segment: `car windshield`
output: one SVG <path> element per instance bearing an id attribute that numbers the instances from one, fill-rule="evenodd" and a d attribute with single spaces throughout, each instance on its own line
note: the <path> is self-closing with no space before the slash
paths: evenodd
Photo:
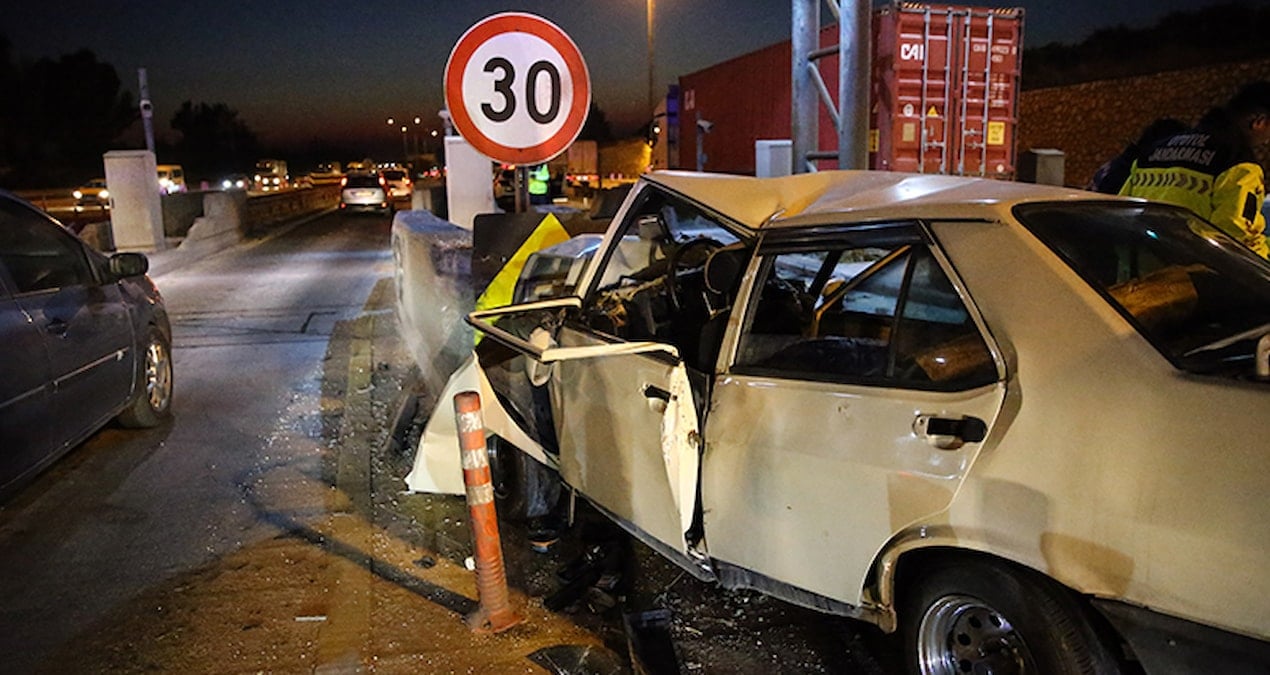
<path id="1" fill-rule="evenodd" d="M 1093 203 L 1032 204 L 1015 208 L 1017 218 L 1092 286 L 1176 366 L 1199 373 L 1235 373 L 1251 371 L 1255 342 L 1270 329 L 1270 265 L 1228 236 L 1186 210 L 1155 204 L 1097 202 Z"/>
<path id="2" fill-rule="evenodd" d="M 380 187 L 380 183 L 378 177 L 369 175 L 349 175 L 347 179 L 346 187 L 351 188 L 361 188 Z"/>

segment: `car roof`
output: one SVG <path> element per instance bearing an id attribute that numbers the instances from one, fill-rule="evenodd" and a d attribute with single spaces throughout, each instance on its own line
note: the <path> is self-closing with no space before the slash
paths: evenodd
<path id="1" fill-rule="evenodd" d="M 855 221 L 874 221 L 916 218 L 990 219 L 1000 217 L 1016 204 L 1035 201 L 1126 199 L 1073 189 L 993 179 L 880 171 L 844 170 L 802 174 L 773 178 L 670 171 L 646 173 L 643 179 L 666 187 L 733 219 L 742 225 L 754 230 L 810 226 L 840 222 L 845 218 Z"/>

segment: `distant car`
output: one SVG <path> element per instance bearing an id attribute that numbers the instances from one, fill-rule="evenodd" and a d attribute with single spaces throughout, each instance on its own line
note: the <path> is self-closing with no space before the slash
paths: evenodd
<path id="1" fill-rule="evenodd" d="M 110 209 L 109 195 L 105 178 L 95 178 L 74 190 L 72 194 L 75 200 L 75 211 L 80 212 L 93 209 Z"/>
<path id="2" fill-rule="evenodd" d="M 342 180 L 340 210 L 365 210 L 392 211 L 392 203 L 385 180 L 379 173 L 354 173 L 346 175 Z"/>
<path id="3" fill-rule="evenodd" d="M 263 159 L 256 162 L 254 178 L 255 189 L 263 192 L 284 190 L 290 187 L 290 176 L 286 161 L 274 159 Z"/>
<path id="4" fill-rule="evenodd" d="M 161 295 L 146 274 L 149 261 L 140 253 L 117 253 L 108 258 L 87 246 L 53 219 L 13 195 L 0 191 L 0 340 L 8 354 L 0 362 L 0 496 L 10 494 L 114 418 L 127 427 L 155 427 L 170 416 L 173 393 L 171 329 Z"/>
<path id="5" fill-rule="evenodd" d="M 245 191 L 251 189 L 253 184 L 252 177 L 245 174 L 238 173 L 227 176 L 221 180 L 219 188 L 224 191 L 237 190 Z"/>
<path id="6" fill-rule="evenodd" d="M 1270 673 L 1270 525 L 1265 502 L 1270 490 L 1270 264 L 1185 208 L 1014 181 L 848 170 L 769 179 L 667 172 L 642 176 L 596 250 L 581 244 L 524 267 L 516 305 L 472 313 L 473 326 L 506 349 L 477 350 L 485 379 L 515 421 L 520 445 L 494 443 L 495 455 L 520 450 L 645 543 L 703 580 L 760 591 L 805 607 L 862 619 L 899 634 L 910 673 Z M 530 504 L 546 501 L 551 481 L 513 472 L 498 491 Z M 490 464 L 515 467 L 513 456 Z"/>
<path id="7" fill-rule="evenodd" d="M 157 165 L 157 172 L 160 189 L 163 194 L 171 194 L 179 192 L 185 192 L 187 189 L 183 168 L 179 165 Z"/>
<path id="8" fill-rule="evenodd" d="M 318 165 L 315 171 L 311 172 L 308 177 L 312 185 L 332 184 L 340 182 L 344 175 L 339 162 L 325 162 Z"/>
<path id="9" fill-rule="evenodd" d="M 412 190 L 412 182 L 407 171 L 403 169 L 388 169 L 381 172 L 389 192 L 389 196 L 393 198 L 406 197 L 410 197 Z"/>

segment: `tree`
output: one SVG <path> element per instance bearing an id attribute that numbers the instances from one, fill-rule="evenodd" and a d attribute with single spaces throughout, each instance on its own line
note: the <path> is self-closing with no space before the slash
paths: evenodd
<path id="1" fill-rule="evenodd" d="M 12 172 L 14 186 L 71 184 L 102 172 L 102 153 L 139 117 L 131 94 L 121 89 L 121 82 L 113 66 L 98 61 L 93 51 L 83 50 L 54 59 L 44 58 L 28 65 L 10 63 L 8 40 L 0 41 L 0 86 L 5 93 L 0 104 L 0 117 L 5 131 L 0 133 L 0 166 L 8 166 Z"/>
<path id="2" fill-rule="evenodd" d="M 15 120 L 12 113 L 14 108 L 11 104 L 0 104 L 0 181 L 6 181 L 13 170 L 12 164 L 15 138 L 14 131 L 16 127 Z M 16 96 L 16 69 L 11 60 L 9 41 L 4 35 L 0 35 L 0 90 L 3 94 L 2 99 L 11 100 Z"/>
<path id="3" fill-rule="evenodd" d="M 1082 82 L 1155 73 L 1204 65 L 1263 57 L 1270 54 L 1270 42 L 1263 38 L 1270 29 L 1270 8 L 1250 6 L 1246 3 L 1225 3 L 1196 10 L 1175 12 L 1165 15 L 1152 27 L 1136 29 L 1120 25 L 1099 29 L 1077 45 L 1053 43 L 1024 50 L 1022 84 L 1024 90 L 1072 84 Z"/>
<path id="4" fill-rule="evenodd" d="M 193 103 L 187 99 L 173 116 L 170 123 L 171 128 L 180 133 L 181 137 L 174 148 L 177 157 L 185 167 L 187 172 L 210 177 L 233 172 L 251 164 L 260 149 L 257 138 L 244 121 L 239 118 L 237 111 L 222 103 Z"/>
<path id="5" fill-rule="evenodd" d="M 612 131 L 604 113 L 593 100 L 590 107 L 586 121 L 579 135 L 579 139 L 586 140 L 593 140 L 603 142 L 611 141 L 613 137 Z"/>

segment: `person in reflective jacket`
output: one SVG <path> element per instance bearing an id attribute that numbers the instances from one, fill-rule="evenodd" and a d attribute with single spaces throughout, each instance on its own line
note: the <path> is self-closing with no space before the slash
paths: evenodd
<path id="1" fill-rule="evenodd" d="M 1127 145 L 1122 152 L 1102 165 L 1095 173 L 1087 189 L 1098 192 L 1110 194 L 1118 194 L 1128 177 L 1134 161 L 1140 158 L 1161 139 L 1186 131 L 1190 127 L 1184 122 L 1173 118 L 1165 117 L 1156 120 L 1143 129 L 1137 140 Z"/>
<path id="2" fill-rule="evenodd" d="M 1265 235 L 1265 219 L 1261 211 L 1265 198 L 1264 173 L 1256 158 L 1255 148 L 1270 141 L 1270 82 L 1259 81 L 1245 86 L 1224 106 L 1208 111 L 1195 128 L 1168 137 L 1158 142 L 1135 163 L 1119 194 L 1166 202 L 1186 207 L 1232 236 L 1263 258 L 1270 257 L 1270 248 Z"/>

